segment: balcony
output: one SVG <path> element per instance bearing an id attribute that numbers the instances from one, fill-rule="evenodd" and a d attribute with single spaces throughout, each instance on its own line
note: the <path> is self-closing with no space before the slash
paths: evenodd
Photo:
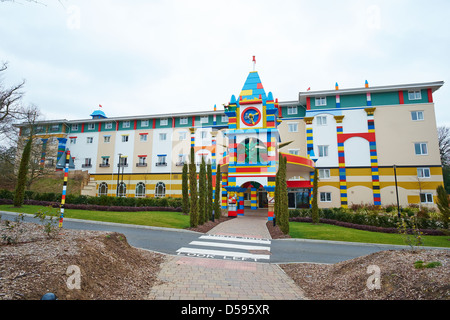
<path id="1" fill-rule="evenodd" d="M 157 168 L 159 166 L 167 166 L 167 163 L 165 162 L 157 162 L 156 164 Z"/>
<path id="2" fill-rule="evenodd" d="M 82 164 L 82 168 L 92 168 L 92 164 Z M 100 166 L 102 166 L 101 164 Z"/>
<path id="3" fill-rule="evenodd" d="M 147 163 L 136 163 L 136 167 L 147 167 Z"/>
<path id="4" fill-rule="evenodd" d="M 121 167 L 128 167 L 128 164 L 120 164 L 120 163 L 116 166 Z"/>
<path id="5" fill-rule="evenodd" d="M 101 167 L 105 168 L 110 167 L 110 164 L 99 164 L 99 167 L 103 168 Z"/>
<path id="6" fill-rule="evenodd" d="M 186 162 L 178 162 L 177 161 L 176 166 L 184 166 L 184 163 Z"/>

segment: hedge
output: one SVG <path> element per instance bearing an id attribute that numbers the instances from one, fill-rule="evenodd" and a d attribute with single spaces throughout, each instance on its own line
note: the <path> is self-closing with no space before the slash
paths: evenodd
<path id="1" fill-rule="evenodd" d="M 182 199 L 174 198 L 137 198 L 115 197 L 102 196 L 96 197 L 81 195 L 66 195 L 65 208 L 70 209 L 95 210 L 100 211 L 159 211 L 181 211 Z M 61 202 L 62 195 L 57 193 L 39 193 L 26 190 L 24 204 L 59 207 Z M 13 200 L 14 196 L 13 192 L 6 190 L 0 190 L 0 204 L 10 204 L 9 200 Z"/>

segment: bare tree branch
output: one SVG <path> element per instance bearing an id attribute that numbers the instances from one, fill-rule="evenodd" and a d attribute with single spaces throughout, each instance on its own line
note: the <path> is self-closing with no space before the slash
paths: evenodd
<path id="1" fill-rule="evenodd" d="M 442 126 L 438 127 L 438 139 L 441 162 L 443 166 L 450 166 L 450 128 L 445 126 Z"/>

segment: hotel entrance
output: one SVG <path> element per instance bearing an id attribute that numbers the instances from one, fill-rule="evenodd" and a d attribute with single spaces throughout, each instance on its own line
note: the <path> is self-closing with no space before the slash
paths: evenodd
<path id="1" fill-rule="evenodd" d="M 288 189 L 288 205 L 289 209 L 308 208 L 309 208 L 310 204 L 309 201 L 310 189 L 306 188 L 299 188 L 295 189 Z"/>

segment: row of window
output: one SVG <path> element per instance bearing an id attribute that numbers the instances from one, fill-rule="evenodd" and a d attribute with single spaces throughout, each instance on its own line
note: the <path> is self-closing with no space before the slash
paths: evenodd
<path id="1" fill-rule="evenodd" d="M 431 193 L 420 193 L 420 202 L 425 204 L 428 203 L 433 203 L 433 194 Z M 330 192 L 320 192 L 320 202 L 331 202 L 332 200 L 332 193 Z"/>
<path id="2" fill-rule="evenodd" d="M 421 90 L 412 90 L 408 91 L 408 99 L 411 101 L 418 100 L 422 100 L 422 97 Z M 327 104 L 327 97 L 315 97 L 315 106 L 326 106 Z"/>
<path id="3" fill-rule="evenodd" d="M 417 168 L 417 177 L 420 178 L 430 178 L 431 176 L 430 172 L 430 168 Z M 318 169 L 319 179 L 328 179 L 332 176 L 330 174 L 330 169 Z"/>
<path id="4" fill-rule="evenodd" d="M 157 158 L 156 166 L 167 166 L 167 155 L 158 155 Z M 138 156 L 138 162 L 136 163 L 136 167 L 147 167 L 148 163 L 147 162 L 147 156 Z M 177 166 L 183 166 L 186 160 L 187 155 L 183 154 L 180 154 L 176 163 Z M 119 158 L 119 167 L 128 167 L 128 157 L 123 156 Z M 109 156 L 103 156 L 101 162 L 99 166 L 102 167 L 110 167 Z M 92 158 L 85 158 L 84 164 L 81 166 L 84 168 L 88 168 L 92 167 Z M 207 162 L 207 160 L 204 161 Z"/>
<path id="5" fill-rule="evenodd" d="M 146 197 L 146 186 L 144 182 L 140 182 L 136 184 L 135 193 L 135 197 Z M 166 188 L 164 182 L 158 182 L 155 187 L 155 197 L 165 197 L 166 193 Z M 117 186 L 116 195 L 120 197 L 125 197 L 127 193 L 127 188 L 126 183 L 122 182 Z M 108 196 L 108 185 L 105 181 L 99 184 L 98 195 L 101 196 L 103 195 Z"/>
<path id="6" fill-rule="evenodd" d="M 159 120 L 159 126 L 169 126 L 169 118 L 163 118 Z M 122 121 L 122 129 L 131 128 L 131 119 L 126 121 Z M 150 120 L 140 120 L 140 127 L 144 128 L 150 126 Z M 188 117 L 180 117 L 180 125 L 188 125 Z M 200 123 L 209 123 L 209 116 L 200 116 Z M 105 129 L 113 129 L 113 122 L 111 121 L 105 123 Z M 80 124 L 71 124 L 71 131 L 78 131 Z M 95 130 L 95 123 L 88 123 L 87 130 Z M 227 123 L 228 119 L 227 115 L 221 115 L 221 120 L 223 123 Z M 52 126 L 52 131 L 54 126 L 56 131 L 59 130 L 59 125 Z"/>

